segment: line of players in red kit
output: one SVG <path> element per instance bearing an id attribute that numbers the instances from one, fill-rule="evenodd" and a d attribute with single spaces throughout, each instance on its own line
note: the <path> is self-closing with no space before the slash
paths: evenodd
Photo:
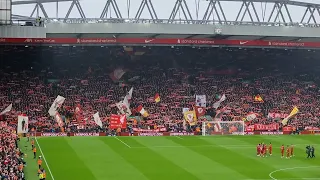
<path id="1" fill-rule="evenodd" d="M 272 144 L 267 145 L 263 143 L 257 145 L 257 156 L 264 157 L 268 156 L 266 155 L 272 156 Z M 286 150 L 286 158 L 288 159 L 294 156 L 294 147 L 292 144 L 291 146 L 287 145 L 286 149 L 284 145 L 282 145 L 280 149 L 281 151 L 281 158 L 284 158 L 284 154 Z"/>

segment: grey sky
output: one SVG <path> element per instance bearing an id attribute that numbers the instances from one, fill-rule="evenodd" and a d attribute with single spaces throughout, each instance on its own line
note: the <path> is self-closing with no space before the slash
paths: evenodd
<path id="1" fill-rule="evenodd" d="M 81 0 L 80 3 L 84 11 L 87 18 L 99 18 L 105 4 L 106 0 Z M 153 4 L 156 11 L 159 19 L 167 19 L 171 12 L 176 0 L 153 0 Z M 241 6 L 241 2 L 223 2 L 221 3 L 227 19 L 231 21 L 236 19 L 237 14 Z M 35 5 L 20 5 L 16 6 L 13 6 L 13 14 L 28 16 L 30 15 Z M 305 12 L 305 8 L 294 6 L 288 6 L 292 18 L 295 22 L 299 21 Z M 43 4 L 48 16 L 55 18 L 56 16 L 56 3 L 46 3 Z M 68 10 L 70 6 L 71 2 L 59 2 L 59 18 L 63 18 Z M 130 9 L 129 18 L 133 18 L 135 15 L 142 0 L 131 0 L 131 5 Z M 127 8 L 127 0 L 117 0 L 118 5 L 123 17 L 126 18 L 128 17 Z M 199 7 L 199 12 L 198 19 L 202 19 L 203 16 L 209 2 L 204 0 L 200 0 Z M 188 6 L 194 19 L 197 19 L 196 12 L 196 5 L 195 1 L 199 0 L 187 0 Z M 254 3 L 261 20 L 263 16 L 263 12 L 261 7 L 265 8 L 265 3 Z M 77 9 L 75 5 L 69 17 L 72 18 L 76 18 L 80 17 Z M 146 7 L 141 17 L 142 18 L 150 19 L 150 15 Z M 266 14 L 270 14 L 273 4 L 268 2 Z M 320 5 L 320 0 L 299 0 L 302 2 L 319 3 Z M 320 22 L 320 15 L 315 13 L 315 17 L 318 22 Z M 183 19 L 185 18 L 182 12 L 180 14 L 180 18 Z M 245 20 L 250 21 L 249 16 L 246 16 Z M 212 17 L 212 15 L 210 19 L 217 19 L 217 16 Z M 116 17 L 112 11 L 111 17 Z M 40 16 L 43 16 L 40 10 Z M 179 18 L 179 12 L 176 17 Z"/>

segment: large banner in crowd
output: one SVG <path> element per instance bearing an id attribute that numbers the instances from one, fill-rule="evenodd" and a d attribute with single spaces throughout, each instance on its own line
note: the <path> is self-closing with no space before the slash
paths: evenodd
<path id="1" fill-rule="evenodd" d="M 196 95 L 196 106 L 202 107 L 206 107 L 206 95 Z"/>
<path id="2" fill-rule="evenodd" d="M 275 123 L 266 125 L 262 124 L 256 124 L 247 126 L 245 129 L 246 132 L 261 131 L 275 131 L 279 130 L 279 125 L 278 123 Z"/>
<path id="3" fill-rule="evenodd" d="M 284 113 L 268 113 L 268 118 L 276 119 L 277 118 L 281 119 L 285 118 L 290 114 Z"/>
<path id="4" fill-rule="evenodd" d="M 163 127 L 155 129 L 147 129 L 133 128 L 133 131 L 136 132 L 144 132 L 149 133 L 162 132 L 166 132 L 167 130 L 167 128 Z"/>
<path id="5" fill-rule="evenodd" d="M 17 129 L 17 133 L 27 133 L 29 128 L 28 129 L 29 119 L 27 116 L 18 116 L 18 122 Z"/>
<path id="6" fill-rule="evenodd" d="M 120 115 L 112 114 L 110 118 L 110 122 L 109 127 L 111 129 L 115 129 L 120 128 L 124 129 L 128 126 L 127 125 L 126 115 Z"/>

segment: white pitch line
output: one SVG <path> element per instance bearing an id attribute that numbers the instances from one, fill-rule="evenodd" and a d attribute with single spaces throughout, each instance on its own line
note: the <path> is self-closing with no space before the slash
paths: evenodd
<path id="1" fill-rule="evenodd" d="M 35 136 L 35 140 L 37 144 L 37 146 L 38 146 L 43 158 L 48 170 L 50 175 L 52 179 L 53 180 L 54 180 L 54 178 L 50 168 L 47 162 L 44 154 L 39 143 L 38 142 L 37 138 Z"/>
<path id="2" fill-rule="evenodd" d="M 276 179 L 279 180 L 320 180 L 320 178 L 282 178 L 280 179 Z M 269 179 L 243 179 L 246 180 L 271 180 Z"/>
<path id="3" fill-rule="evenodd" d="M 133 148 L 130 146 L 126 143 L 121 140 L 117 137 L 115 136 L 116 139 L 129 148 Z"/>
<path id="4" fill-rule="evenodd" d="M 183 138 L 179 136 L 174 136 L 179 139 L 183 139 Z"/>
<path id="5" fill-rule="evenodd" d="M 314 168 L 320 168 L 320 166 L 309 166 L 305 167 L 296 167 L 286 168 L 278 169 L 269 173 L 269 177 L 273 180 L 281 180 L 281 178 L 279 179 L 273 177 L 273 174 L 277 172 L 290 170 L 299 169 Z M 309 178 L 299 178 L 302 179 L 311 179 Z M 312 179 L 314 179 L 313 177 Z M 318 179 L 320 179 L 319 177 Z"/>

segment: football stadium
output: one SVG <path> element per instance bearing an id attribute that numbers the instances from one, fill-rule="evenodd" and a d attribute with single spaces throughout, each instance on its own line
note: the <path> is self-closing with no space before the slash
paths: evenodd
<path id="1" fill-rule="evenodd" d="M 160 0 L 90 0 L 0 0 L 0 180 L 164 180 L 320 180 L 320 162 L 317 158 L 317 152 L 320 147 L 320 48 L 320 4 L 287 0 Z"/>

